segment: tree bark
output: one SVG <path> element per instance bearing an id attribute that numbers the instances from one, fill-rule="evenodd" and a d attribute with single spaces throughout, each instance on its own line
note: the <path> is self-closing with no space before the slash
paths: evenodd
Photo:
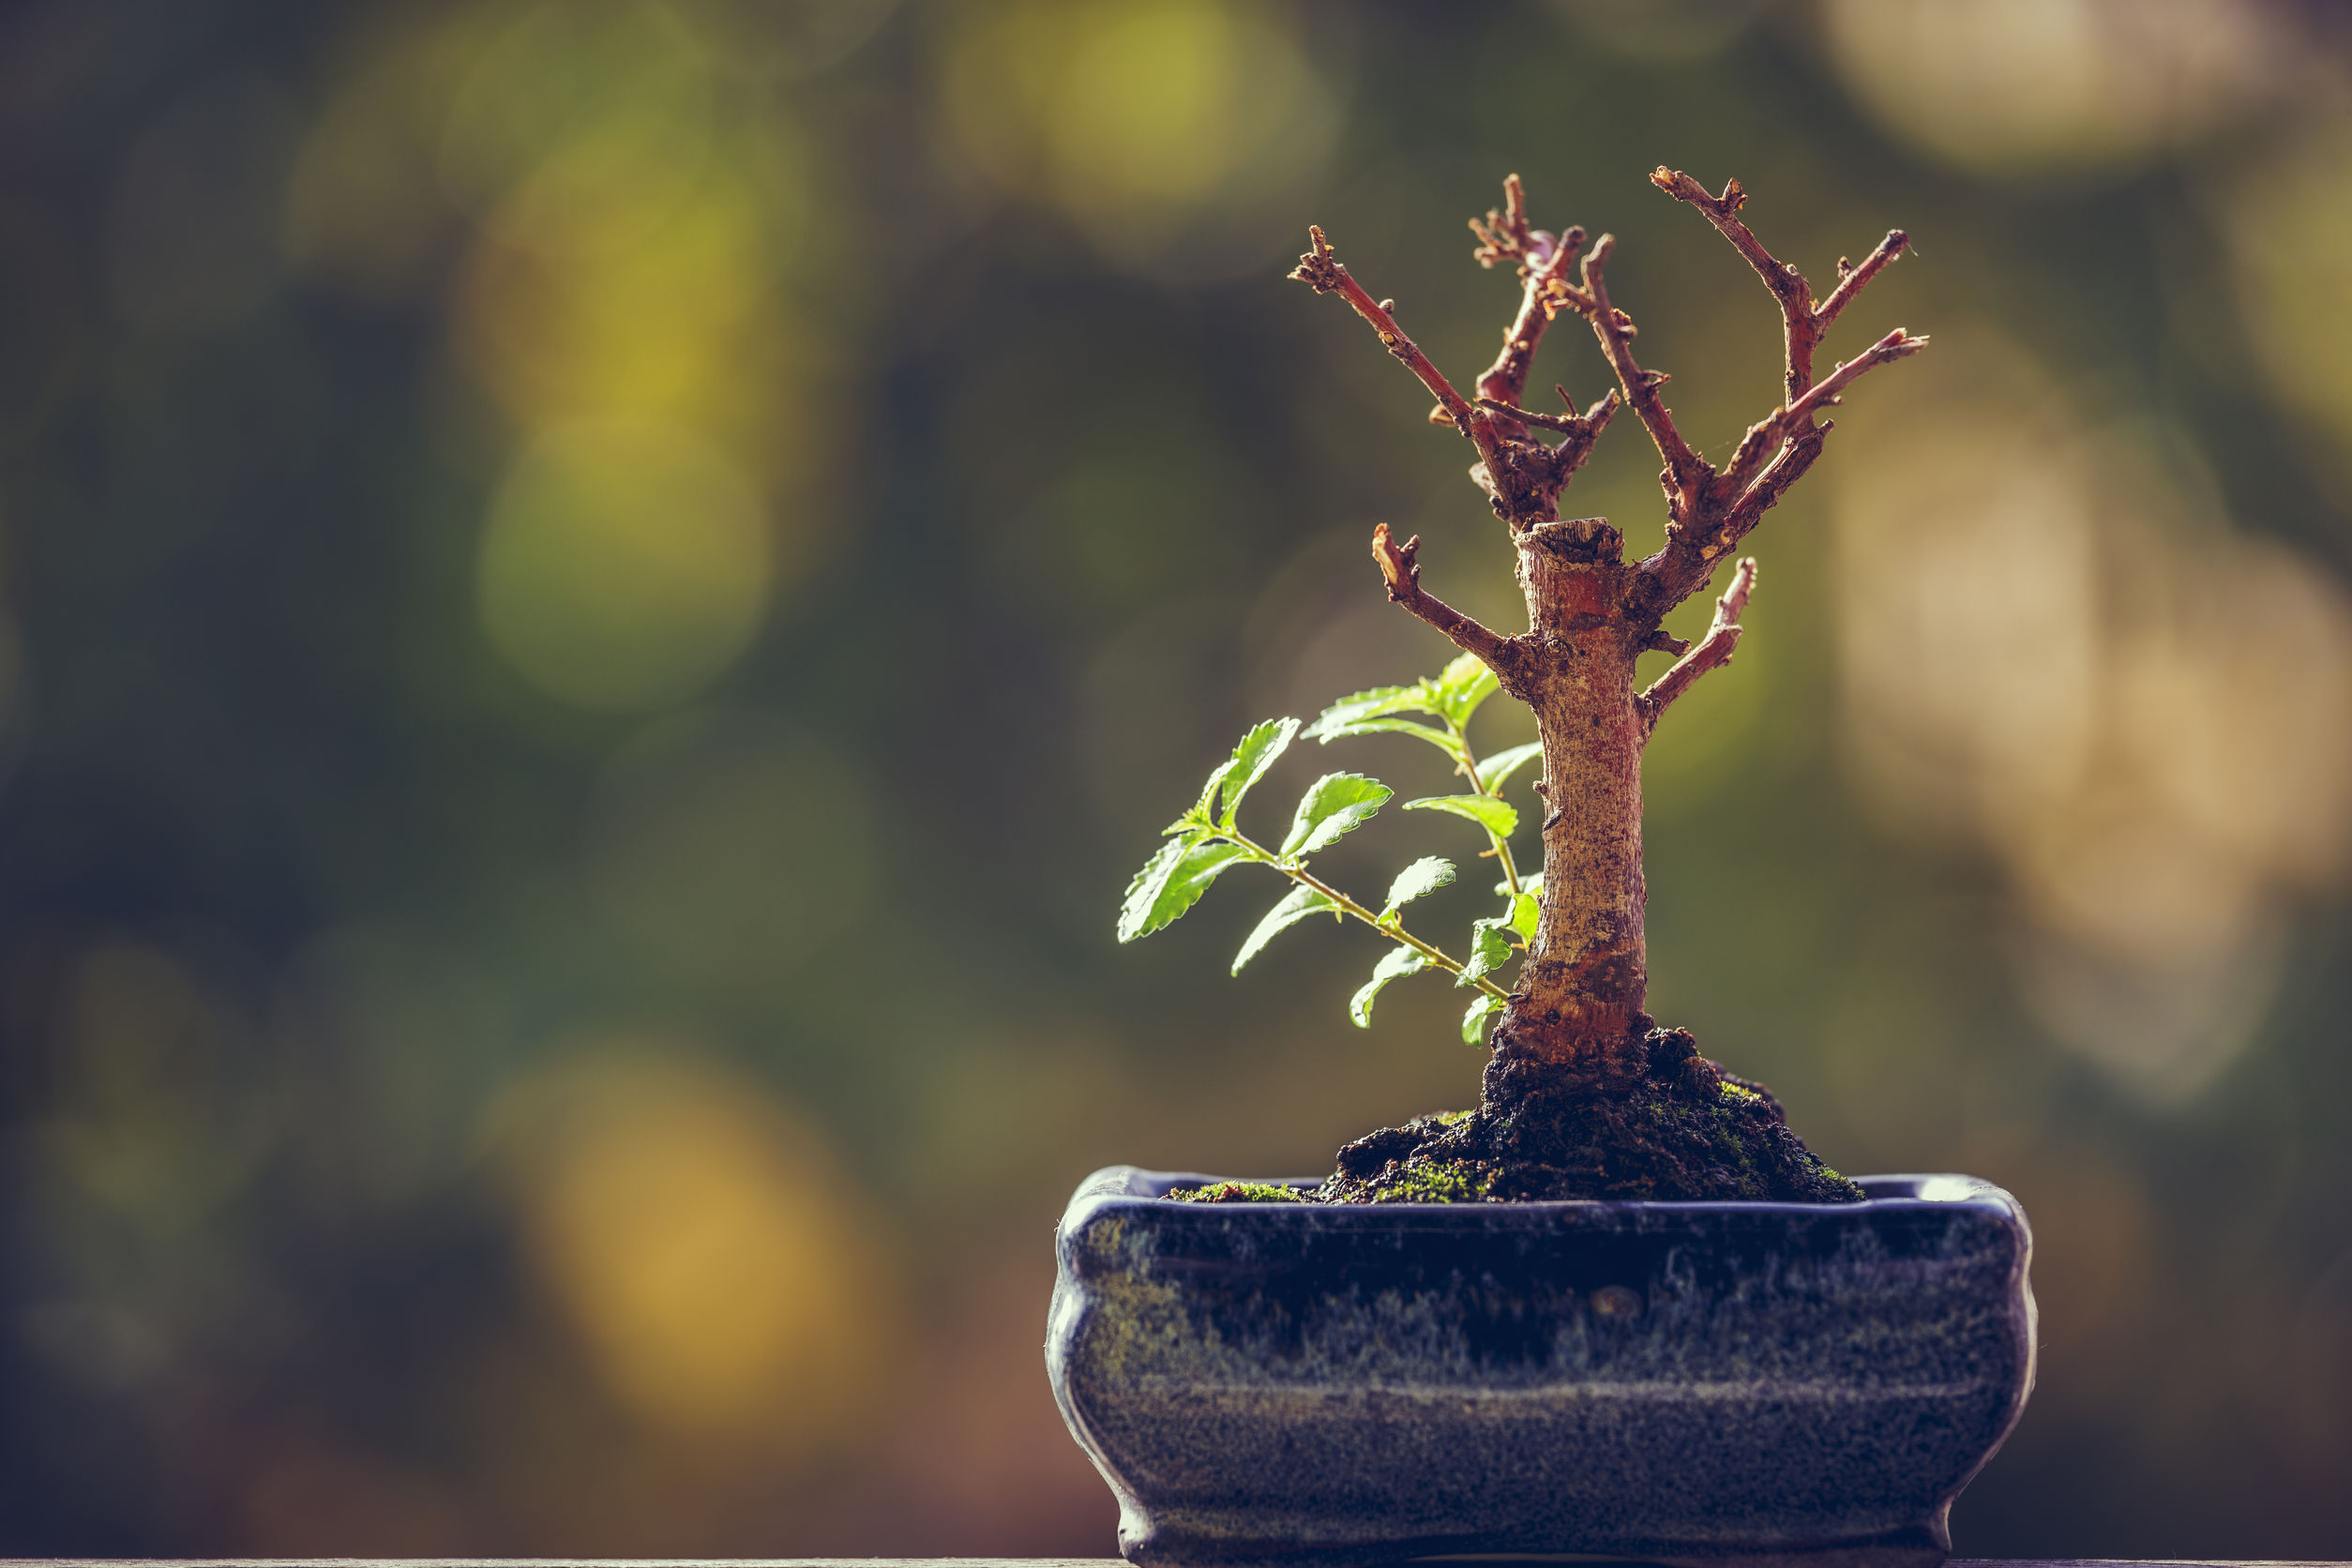
<path id="1" fill-rule="evenodd" d="M 1507 1015 L 1495 1034 L 1496 1050 L 1605 1082 L 1639 1075 L 1634 1040 L 1646 994 L 1640 767 L 1646 727 L 1636 701 L 1634 667 L 1653 628 L 1628 623 L 1623 608 L 1629 573 L 1606 535 L 1597 549 L 1576 538 L 1574 524 L 1557 523 L 1529 529 L 1520 536 L 1518 573 L 1530 617 L 1524 698 L 1534 711 L 1543 749 L 1544 864 L 1542 914 Z"/>

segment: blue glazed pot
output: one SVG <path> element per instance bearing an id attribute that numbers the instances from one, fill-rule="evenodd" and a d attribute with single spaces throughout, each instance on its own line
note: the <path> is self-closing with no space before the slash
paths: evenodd
<path id="1" fill-rule="evenodd" d="M 1427 1555 L 1568 1552 L 1679 1564 L 1801 1563 L 1821 1568 L 1932 1568 L 1949 1553 L 1949 1505 L 2015 1424 L 2034 1377 L 2034 1306 L 2027 1278 L 2031 1238 L 2022 1209 L 2001 1189 L 1966 1176 L 1864 1177 L 1864 1203 L 1581 1202 L 1431 1205 L 1187 1204 L 1164 1193 L 1218 1179 L 1117 1167 L 1087 1179 L 1063 1216 L 1046 1359 L 1068 1426 L 1119 1496 L 1122 1554 L 1142 1565 L 1364 1564 Z"/>

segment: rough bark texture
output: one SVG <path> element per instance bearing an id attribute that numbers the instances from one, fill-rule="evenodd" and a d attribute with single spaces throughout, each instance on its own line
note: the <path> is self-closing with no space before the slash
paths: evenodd
<path id="1" fill-rule="evenodd" d="M 1493 668 L 1504 690 L 1534 710 L 1543 750 L 1543 913 L 1493 1043 L 1480 1112 L 1443 1130 L 1448 1153 L 1415 1155 L 1416 1169 L 1451 1160 L 1530 1159 L 1576 1145 L 1579 1132 L 1634 1138 L 1624 1116 L 1592 1108 L 1610 1098 L 1667 1107 L 1697 1095 L 1708 1103 L 1676 1124 L 1699 1138 L 1725 1115 L 1768 1121 L 1795 1152 L 1764 1175 L 1721 1176 L 1735 1164 L 1651 1149 L 1627 1160 L 1784 1196 L 1850 1189 L 1835 1178 L 1826 1185 L 1768 1097 L 1739 1090 L 1647 1017 L 1640 776 L 1641 753 L 1666 707 L 1697 678 L 1730 659 L 1755 574 L 1754 561 L 1740 561 L 1707 635 L 1694 647 L 1661 631 L 1663 616 L 1708 585 L 1765 513 L 1818 458 L 1832 426 L 1819 418 L 1864 371 L 1915 352 L 1927 341 L 1897 329 L 1817 382 L 1815 353 L 1832 322 L 1908 242 L 1892 231 L 1859 266 L 1838 262 L 1839 284 L 1818 304 L 1802 273 L 1773 258 L 1739 215 L 1746 196 L 1735 179 L 1715 195 L 1686 174 L 1660 168 L 1651 183 L 1706 216 L 1765 281 L 1782 315 L 1786 351 L 1782 399 L 1719 467 L 1681 437 L 1661 391 L 1668 377 L 1637 362 L 1633 321 L 1610 302 L 1605 273 L 1616 242 L 1605 234 L 1578 255 L 1584 233 L 1532 230 L 1517 176 L 1505 181 L 1505 206 L 1471 222 L 1482 265 L 1515 264 L 1522 294 L 1498 356 L 1465 399 L 1400 327 L 1392 302 L 1376 300 L 1347 272 L 1319 228 L 1293 277 L 1346 300 L 1438 400 L 1431 422 L 1453 427 L 1478 455 L 1470 475 L 1514 538 L 1530 624 L 1525 634 L 1500 635 L 1420 589 L 1417 536 L 1399 547 L 1382 524 L 1372 543 L 1390 597 Z M 1665 544 L 1650 557 L 1627 564 L 1621 533 L 1603 519 L 1560 519 L 1560 497 L 1619 407 L 1630 408 L 1658 450 L 1666 511 Z M 1587 323 L 1618 385 L 1581 414 L 1560 387 L 1564 414 L 1527 410 L 1523 396 L 1545 327 L 1564 310 Z M 1646 651 L 1672 651 L 1681 659 L 1645 691 L 1636 686 L 1636 661 Z M 1655 1196 L 1688 1196 L 1679 1176 L 1654 1181 Z"/>

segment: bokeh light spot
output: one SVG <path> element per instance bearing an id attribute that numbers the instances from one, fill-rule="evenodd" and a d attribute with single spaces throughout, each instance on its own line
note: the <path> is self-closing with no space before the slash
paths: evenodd
<path id="1" fill-rule="evenodd" d="M 877 1391 L 898 1304 L 870 1223 L 842 1183 L 820 1137 L 755 1085 L 665 1046 L 660 1054 L 600 1053 L 551 1068 L 515 1086 L 493 1111 L 494 1138 L 513 1170 L 528 1241 L 541 1273 L 611 1394 L 648 1425 L 684 1436 L 754 1437 L 803 1455 L 844 1447 Z"/>
<path id="2" fill-rule="evenodd" d="M 532 684 L 563 701 L 592 709 L 646 709 L 682 700 L 713 680 L 740 656 L 763 621 L 773 580 L 773 545 L 758 497 L 732 466 L 692 438 L 643 425 L 598 424 L 559 428 L 524 449 L 496 490 L 480 546 L 478 583 L 481 618 L 492 641 Z"/>

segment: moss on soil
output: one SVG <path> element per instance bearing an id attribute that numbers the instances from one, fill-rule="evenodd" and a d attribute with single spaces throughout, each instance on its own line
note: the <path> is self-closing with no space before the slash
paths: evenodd
<path id="1" fill-rule="evenodd" d="M 1336 1169 L 1313 1195 L 1322 1202 L 1591 1199 L 1860 1201 L 1862 1190 L 1817 1158 L 1787 1125 L 1782 1107 L 1762 1085 L 1734 1077 L 1700 1056 L 1687 1031 L 1652 1028 L 1643 1039 L 1649 1072 L 1628 1091 L 1549 1089 L 1539 1076 L 1512 1074 L 1509 1101 L 1483 1105 L 1478 1110 L 1425 1116 L 1356 1140 L 1340 1150 Z"/>
<path id="2" fill-rule="evenodd" d="M 1734 1077 L 1698 1054 L 1687 1031 L 1651 1028 L 1643 1038 L 1648 1074 L 1629 1090 L 1553 1088 L 1536 1072 L 1489 1073 L 1489 1101 L 1475 1110 L 1431 1113 L 1357 1139 L 1339 1151 L 1336 1170 L 1311 1193 L 1265 1184 L 1233 1182 L 1169 1192 L 1170 1199 L 1206 1202 L 1433 1203 L 1576 1199 L 1861 1201 L 1862 1189 L 1817 1158 L 1787 1125 L 1780 1104 L 1762 1084 Z M 1494 1090 L 1505 1083 L 1509 1098 L 1498 1105 Z"/>

